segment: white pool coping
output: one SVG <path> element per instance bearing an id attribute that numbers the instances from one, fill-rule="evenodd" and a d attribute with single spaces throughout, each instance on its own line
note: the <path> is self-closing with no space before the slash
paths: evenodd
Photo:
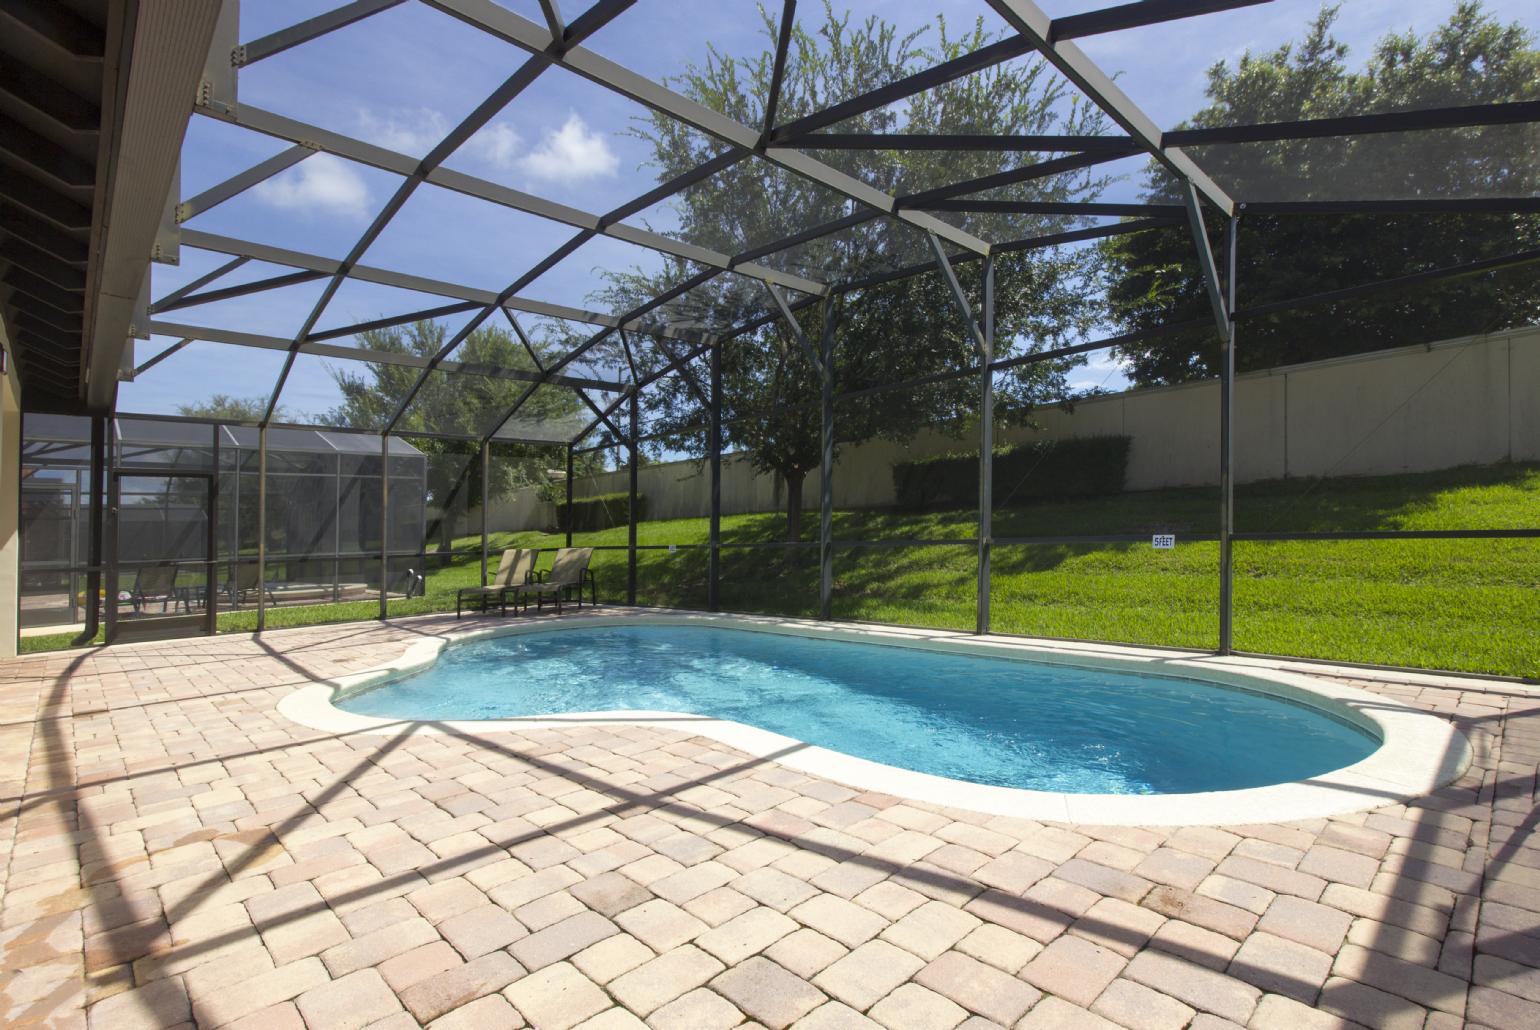
<path id="1" fill-rule="evenodd" d="M 1275 667 L 1266 662 L 1127 647 L 962 634 L 952 631 L 831 623 L 785 618 L 656 611 L 602 609 L 556 617 L 520 619 L 441 632 L 410 644 L 398 660 L 355 674 L 301 687 L 279 700 L 278 712 L 302 726 L 333 733 L 411 734 L 508 732 L 604 725 L 666 728 L 713 739 L 748 754 L 858 788 L 922 802 L 1031 820 L 1090 825 L 1227 825 L 1288 822 L 1371 809 L 1423 796 L 1460 776 L 1473 756 L 1466 737 L 1445 719 L 1355 687 Z M 977 784 L 882 764 L 806 743 L 745 724 L 687 713 L 638 711 L 584 712 L 490 720 L 412 721 L 359 715 L 336 708 L 334 701 L 433 665 L 444 648 L 470 640 L 526 633 L 638 624 L 707 626 L 1029 660 L 1116 671 L 1160 673 L 1257 691 L 1318 708 L 1379 735 L 1383 744 L 1359 763 L 1302 781 L 1264 787 L 1199 793 L 1142 795 L 1072 794 Z"/>

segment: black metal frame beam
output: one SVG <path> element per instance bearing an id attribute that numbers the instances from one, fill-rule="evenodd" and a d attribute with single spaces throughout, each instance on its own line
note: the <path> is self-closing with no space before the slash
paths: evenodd
<path id="1" fill-rule="evenodd" d="M 516 294 L 597 235 L 600 230 L 677 193 L 742 159 L 743 153 L 728 152 L 706 162 L 600 217 L 595 228 L 581 230 L 514 282 L 489 305 L 448 341 L 434 357 L 428 371 L 445 358 L 497 307 L 501 307 Z M 573 352 L 559 360 L 552 368 L 553 372 L 602 341 L 611 330 L 607 327 Z M 393 427 L 427 377 L 426 371 L 404 398 L 387 426 L 387 431 Z M 521 398 L 499 424 L 505 423 L 531 395 L 531 390 Z M 633 320 L 622 315 L 614 328 L 619 329 Z M 700 282 L 709 281 L 710 276 L 705 276 Z"/>
<path id="2" fill-rule="evenodd" d="M 518 368 L 509 368 L 470 362 L 444 361 L 437 368 L 447 373 L 468 374 L 526 382 L 536 386 L 547 383 L 575 390 L 589 389 L 617 393 L 627 388 L 628 384 L 579 376 L 562 375 L 553 371 L 538 373 Z M 152 334 L 190 338 L 194 340 L 255 349 L 288 351 L 289 339 L 176 323 L 153 321 L 148 326 Z M 299 352 L 333 359 L 352 360 L 422 369 L 428 360 L 416 355 L 395 351 L 383 351 L 323 343 L 305 342 Z"/>
<path id="3" fill-rule="evenodd" d="M 1168 131 L 1161 136 L 1163 145 L 1188 147 L 1292 140 L 1530 123 L 1540 121 L 1540 101 L 1514 102 L 1368 114 L 1362 115 Z"/>
<path id="4" fill-rule="evenodd" d="M 1338 215 L 1369 214 L 1505 214 L 1540 213 L 1540 197 L 1473 197 L 1469 198 L 1426 198 L 1342 201 L 1248 202 L 1237 205 L 1239 213 L 1277 215 L 1334 214 Z"/>
<path id="5" fill-rule="evenodd" d="M 1201 15 L 1238 9 L 1270 2 L 1272 0 L 1138 0 L 1098 10 L 1052 19 L 1047 40 L 1052 43 L 1169 22 Z"/>
<path id="6" fill-rule="evenodd" d="M 789 46 L 795 23 L 796 0 L 783 0 L 783 7 L 778 29 L 777 42 L 772 65 L 772 76 L 765 104 L 761 134 L 761 145 L 768 143 L 774 133 Z"/>
<path id="7" fill-rule="evenodd" d="M 631 392 L 637 393 L 668 375 L 673 373 L 710 350 L 712 344 L 703 344 L 698 346 L 646 376 L 634 385 Z M 572 439 L 573 443 L 582 440 L 600 424 L 597 419 L 580 430 Z M 624 397 L 613 402 L 605 410 L 606 415 L 612 415 L 624 401 Z"/>
<path id="8" fill-rule="evenodd" d="M 310 333 L 352 268 L 361 261 L 364 254 L 415 192 L 426 180 L 427 176 L 537 78 L 548 66 L 533 57 L 525 62 L 439 142 L 419 163 L 413 173 L 404 180 L 341 262 L 298 332 L 271 394 L 262 424 L 271 421 L 302 342 Z M 405 401 L 392 418 L 386 432 L 398 421 L 405 408 Z"/>
<path id="9" fill-rule="evenodd" d="M 617 321 L 621 325 L 628 325 L 636 322 L 655 309 L 696 287 L 710 281 L 718 276 L 723 270 L 712 268 L 701 272 L 628 312 Z M 549 367 L 545 375 L 549 377 L 599 344 L 616 330 L 607 327 L 561 358 Z M 517 412 L 533 392 L 533 388 L 519 398 L 512 407 L 499 421 L 495 429 L 487 435 L 487 439 L 495 439 L 502 428 Z M 581 439 L 590 429 L 573 439 Z"/>
<path id="10" fill-rule="evenodd" d="M 561 41 L 565 40 L 566 26 L 557 0 L 539 0 L 540 7 L 548 29 L 554 41 Z"/>
<path id="11" fill-rule="evenodd" d="M 230 56 L 231 62 L 235 67 L 244 67 L 401 4 L 405 0 L 355 0 L 349 3 L 238 46 Z"/>
<path id="12" fill-rule="evenodd" d="M 1179 216 L 1172 215 L 1133 220 L 1109 225 L 1089 227 L 1030 238 L 993 246 L 992 254 L 997 255 L 1091 240 L 1168 227 L 1179 223 Z M 921 262 L 839 284 L 835 292 L 845 293 L 937 271 L 934 262 Z M 961 253 L 950 258 L 954 266 L 979 260 L 978 255 Z M 747 329 L 758 327 L 752 323 Z"/>
<path id="13" fill-rule="evenodd" d="M 1437 268 L 1350 287 L 1237 309 L 1233 317 L 1238 321 L 1245 321 L 1307 306 L 1337 302 L 1388 290 L 1472 275 L 1540 262 L 1540 249 L 1532 249 L 1501 256 Z"/>
<path id="14" fill-rule="evenodd" d="M 1039 236 L 997 245 L 993 249 L 992 254 L 1003 254 L 1129 234 L 1159 228 L 1167 228 L 1179 222 L 1175 216 L 1161 216 L 1149 218 L 1137 219 L 1101 226 L 1095 226 Z"/>
<path id="15" fill-rule="evenodd" d="M 937 203 L 976 193 L 1040 179 L 1095 166 L 1124 158 L 1126 154 L 1086 151 L 935 188 L 913 194 L 899 196 L 896 200 L 899 207 L 938 210 Z"/>
<path id="16" fill-rule="evenodd" d="M 1237 220 L 1233 215 L 1227 221 L 1225 237 L 1225 256 L 1226 272 L 1222 277 L 1214 258 L 1198 193 L 1189 183 L 1184 194 L 1190 230 L 1221 348 L 1221 365 L 1219 381 L 1220 423 L 1218 429 L 1219 454 L 1220 534 L 1218 637 L 1220 655 L 1232 652 L 1233 527 L 1233 403 L 1235 384 L 1235 288 Z"/>
<path id="17" fill-rule="evenodd" d="M 387 328 L 419 321 L 451 316 L 480 308 L 482 304 L 472 301 L 465 301 L 349 325 L 313 332 L 306 337 L 306 342 L 320 342 L 332 339 L 348 337 L 375 330 Z"/>
<path id="18" fill-rule="evenodd" d="M 635 605 L 637 590 L 638 486 L 640 452 L 638 435 L 639 415 L 639 390 L 632 389 L 628 397 L 629 404 L 628 419 L 629 428 L 628 441 L 628 516 L 627 539 L 627 605 Z"/>
<path id="19" fill-rule="evenodd" d="M 895 209 L 893 197 L 858 178 L 850 176 L 793 149 L 763 145 L 760 132 L 674 91 L 668 86 L 643 76 L 589 49 L 573 44 L 557 55 L 539 45 L 545 37 L 534 23 L 509 11 L 470 0 L 426 0 L 434 6 L 486 32 L 531 52 L 537 58 L 559 63 L 571 71 L 615 93 L 639 103 L 690 128 L 738 148 L 755 150 L 774 165 L 885 215 L 938 233 L 964 249 L 987 254 L 989 244 L 968 232 L 923 212 Z"/>
<path id="20" fill-rule="evenodd" d="M 943 276 L 963 324 L 979 353 L 979 408 L 980 428 L 979 487 L 976 537 L 977 547 L 976 619 L 975 632 L 981 635 L 990 632 L 990 607 L 992 544 L 992 478 L 994 435 L 993 359 L 995 342 L 994 318 L 995 308 L 995 267 L 993 258 L 986 259 L 982 288 L 982 317 L 976 317 L 953 266 L 938 238 L 930 234 L 928 238 L 938 267 Z"/>
<path id="21" fill-rule="evenodd" d="M 636 0 L 600 0 L 569 27 L 563 40 L 551 39 L 543 53 L 530 56 L 426 155 L 388 201 L 340 264 L 297 335 L 268 403 L 262 424 L 270 422 L 303 339 L 309 334 L 348 274 L 411 196 L 449 156 L 543 74 L 551 66 L 546 56 L 555 56 L 599 29 L 632 5 Z M 431 371 L 431 364 L 401 403 L 382 433 L 386 435 L 392 430 Z M 471 320 L 470 327 L 478 326 L 491 312 L 494 306 L 489 306 L 482 315 Z M 497 306 L 516 290 L 498 298 Z"/>
<path id="22" fill-rule="evenodd" d="M 1091 152 L 1124 156 L 1140 153 L 1142 149 L 1129 137 L 1116 135 L 1096 136 L 1009 134 L 834 133 L 810 133 L 783 140 L 780 145 L 809 150 L 867 150 L 973 152 Z"/>
<path id="23" fill-rule="evenodd" d="M 255 293 L 303 284 L 328 277 L 326 273 L 314 271 L 297 271 L 233 286 L 184 295 L 173 300 L 164 300 L 150 307 L 152 315 L 249 295 Z"/>
<path id="24" fill-rule="evenodd" d="M 1096 65 L 1069 39 L 1052 40 L 1053 20 L 1031 0 L 986 0 L 996 13 L 1032 44 L 1043 58 L 1123 130 L 1180 180 L 1193 183 L 1207 199 L 1227 215 L 1233 213 L 1235 201 L 1194 162 L 1178 149 L 1162 147 L 1160 129 L 1118 86 L 1114 79 Z"/>
<path id="25" fill-rule="evenodd" d="M 212 283 L 249 262 L 251 258 L 244 256 L 236 256 L 213 270 L 168 293 L 150 305 L 150 313 L 155 313 L 164 305 L 172 303 Z"/>
<path id="26" fill-rule="evenodd" d="M 1250 0 L 1181 0 L 1120 6 L 1051 22 L 1046 37 L 1036 31 L 1031 4 L 1003 0 L 995 5 L 1008 20 L 1022 25 L 1024 34 L 935 67 L 812 117 L 837 119 L 854 115 L 856 106 L 869 110 L 990 66 L 1036 47 L 1057 65 L 1076 63 L 1072 54 L 1058 52 L 1057 42 L 1081 35 L 1190 16 L 1208 10 L 1247 6 Z M 1126 154 L 1150 148 L 1152 142 L 1134 135 L 1097 137 L 1010 137 L 994 140 L 995 149 L 1050 145 L 1075 146 L 1077 154 L 980 180 L 954 184 L 924 194 L 894 199 L 894 209 L 906 206 L 939 210 L 960 209 L 1021 213 L 1098 215 L 1145 214 L 1162 221 L 1178 213 L 1168 205 L 1028 205 L 1005 201 L 958 202 L 951 197 L 957 193 L 989 189 L 1006 183 L 1100 162 L 1113 153 Z M 834 146 L 912 145 L 927 149 L 988 147 L 992 141 L 984 137 L 944 136 L 885 137 L 874 134 L 846 137 L 835 135 L 810 142 L 799 138 L 819 127 L 804 119 L 771 130 L 767 140 Z M 544 53 L 531 48 L 532 61 L 543 57 L 561 61 L 584 35 L 630 5 L 623 0 L 610 0 L 579 18 L 579 24 L 558 34 L 559 12 L 547 8 L 550 41 Z M 696 181 L 749 156 L 748 150 L 738 146 L 598 220 L 601 228 Z M 881 211 L 872 210 L 811 229 L 733 257 L 729 267 L 880 216 Z M 515 25 L 513 30 L 475 10 L 475 4 L 441 3 L 436 5 L 472 24 L 522 45 L 529 45 Z M 1099 227 L 1043 237 L 1042 242 L 1012 241 L 995 245 L 1001 252 L 1029 249 L 1034 246 L 1096 238 L 1129 230 Z M 795 0 L 789 0 L 784 4 L 775 60 L 782 73 L 793 26 Z M 1521 109 L 1498 112 L 1469 112 L 1444 118 L 1479 118 L 1497 121 L 1518 119 Z M 611 69 L 573 67 L 609 88 L 627 92 L 611 80 Z M 1128 112 L 1118 109 L 1117 97 L 1092 96 L 1120 121 L 1126 121 Z M 470 309 L 469 302 L 413 313 L 419 316 L 458 313 Z M 345 334 L 343 329 L 310 336 L 312 340 Z M 569 252 L 588 237 L 582 232 L 564 251 Z M 774 121 L 773 102 L 767 111 L 766 130 Z M 664 92 L 657 98 L 666 108 L 672 99 Z M 357 9 L 389 6 L 380 4 L 348 5 Z M 846 284 L 847 290 L 872 283 Z M 761 148 L 767 143 L 766 132 L 761 133 Z M 592 342 L 579 348 L 573 356 L 584 351 Z M 374 328 L 378 322 L 359 324 Z M 1094 149 L 1105 156 L 1091 156 Z"/>
<path id="27" fill-rule="evenodd" d="M 779 126 L 771 133 L 773 144 L 790 146 L 801 145 L 791 142 L 805 135 L 868 112 L 903 100 L 909 97 L 1023 55 L 1033 50 L 1033 42 L 1020 36 L 1012 36 L 871 91 Z"/>
<path id="28" fill-rule="evenodd" d="M 722 497 L 721 485 L 722 433 L 721 409 L 722 401 L 722 345 L 719 341 L 711 347 L 709 354 L 710 403 L 709 408 L 708 451 L 709 499 L 708 539 L 709 544 L 707 606 L 709 611 L 718 611 L 720 607 L 720 564 Z M 795 6 L 788 0 L 788 8 Z"/>
<path id="29" fill-rule="evenodd" d="M 820 569 L 819 618 L 826 621 L 832 618 L 833 586 L 834 571 L 833 500 L 835 449 L 834 367 L 835 355 L 835 336 L 838 319 L 837 299 L 830 297 L 823 299 L 819 355 L 821 424 L 820 435 L 820 520 L 819 543 Z"/>
<path id="30" fill-rule="evenodd" d="M 178 223 L 185 222 L 242 193 L 319 152 L 302 144 L 296 144 L 177 204 L 174 214 Z"/>
<path id="31" fill-rule="evenodd" d="M 134 368 L 133 375 L 137 377 L 188 346 L 194 341 L 190 337 L 181 339 Z"/>
<path id="32" fill-rule="evenodd" d="M 1090 202 L 1052 202 L 996 200 L 962 198 L 930 201 L 924 205 L 928 210 L 982 213 L 1061 215 L 1095 217 L 1180 217 L 1183 211 L 1182 205 Z"/>

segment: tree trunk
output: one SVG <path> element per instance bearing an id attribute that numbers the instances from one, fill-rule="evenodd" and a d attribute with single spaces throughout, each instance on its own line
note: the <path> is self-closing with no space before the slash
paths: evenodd
<path id="1" fill-rule="evenodd" d="M 803 506 L 803 489 L 806 473 L 802 471 L 784 474 L 786 489 L 786 504 L 787 526 L 785 555 L 787 566 L 795 569 L 800 566 L 802 550 L 797 544 L 801 541 Z"/>

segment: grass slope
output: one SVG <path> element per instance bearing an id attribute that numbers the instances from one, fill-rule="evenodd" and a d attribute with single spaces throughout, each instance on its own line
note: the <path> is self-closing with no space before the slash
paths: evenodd
<path id="1" fill-rule="evenodd" d="M 1540 678 L 1540 539 L 1242 542 L 1235 544 L 1235 644 L 1242 650 Z M 1156 551 L 1148 545 L 995 545 L 991 600 L 993 628 L 1002 632 L 1208 648 L 1217 645 L 1218 544 L 1181 541 L 1181 535 L 1217 532 L 1217 492 L 1204 489 L 1155 491 L 996 510 L 995 536 L 1095 536 L 1175 530 L 1179 543 L 1172 551 Z M 1237 488 L 1237 529 L 1244 531 L 1412 530 L 1540 528 L 1540 465 L 1500 465 L 1403 476 L 1259 483 Z M 834 617 L 971 630 L 977 569 L 973 545 L 837 548 Z M 817 605 L 816 518 L 808 518 L 803 548 L 726 546 L 722 552 L 721 606 L 730 610 L 811 616 Z M 638 552 L 638 603 L 692 608 L 706 606 L 706 519 L 642 522 L 638 543 L 681 548 Z M 913 514 L 844 510 L 835 514 L 835 539 L 971 539 L 976 518 L 972 510 Z M 478 582 L 479 558 L 457 555 L 429 574 L 427 596 L 390 603 L 392 616 L 453 609 L 455 589 Z M 269 610 L 269 627 L 373 618 L 377 601 Z M 722 536 L 725 545 L 778 543 L 785 536 L 783 515 L 724 516 Z M 601 599 L 625 599 L 626 552 L 598 551 L 593 562 Z M 562 536 L 532 532 L 493 534 L 491 546 L 561 547 Z M 577 534 L 578 545 L 624 546 L 626 529 Z M 254 630 L 254 611 L 222 614 L 222 631 Z M 68 646 L 68 636 L 25 639 L 24 651 Z M 479 537 L 456 541 L 460 548 L 479 547 Z"/>

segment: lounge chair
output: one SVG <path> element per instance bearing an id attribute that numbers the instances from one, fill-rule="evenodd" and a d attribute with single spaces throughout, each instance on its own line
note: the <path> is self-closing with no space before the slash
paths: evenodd
<path id="1" fill-rule="evenodd" d="M 537 611 L 543 609 L 545 597 L 552 597 L 555 601 L 557 612 L 561 612 L 564 598 L 575 593 L 578 606 L 582 607 L 584 585 L 589 587 L 591 604 L 597 605 L 596 583 L 589 565 L 594 548 L 562 548 L 557 551 L 550 569 L 544 572 L 535 573 L 530 583 L 510 588 L 516 599 L 523 598 L 525 611 L 532 595 L 537 601 Z"/>
<path id="2" fill-rule="evenodd" d="M 169 564 L 141 566 L 136 572 L 134 584 L 130 592 L 130 599 L 135 613 L 143 613 L 148 604 L 154 600 L 161 600 L 162 612 L 166 611 L 169 602 L 175 598 L 176 566 Z"/>
<path id="3" fill-rule="evenodd" d="M 507 598 L 509 592 L 529 582 L 539 551 L 534 549 L 511 548 L 504 551 L 491 583 L 483 586 L 462 588 L 457 591 L 457 618 L 462 615 L 466 599 L 480 600 L 480 610 L 485 613 L 491 600 L 496 599 L 502 612 L 506 613 Z"/>
<path id="4" fill-rule="evenodd" d="M 236 566 L 234 577 L 225 587 L 233 605 L 240 605 L 256 595 L 264 595 L 268 604 L 276 604 L 271 582 L 264 582 L 261 577 L 262 568 L 256 563 L 241 563 Z"/>

